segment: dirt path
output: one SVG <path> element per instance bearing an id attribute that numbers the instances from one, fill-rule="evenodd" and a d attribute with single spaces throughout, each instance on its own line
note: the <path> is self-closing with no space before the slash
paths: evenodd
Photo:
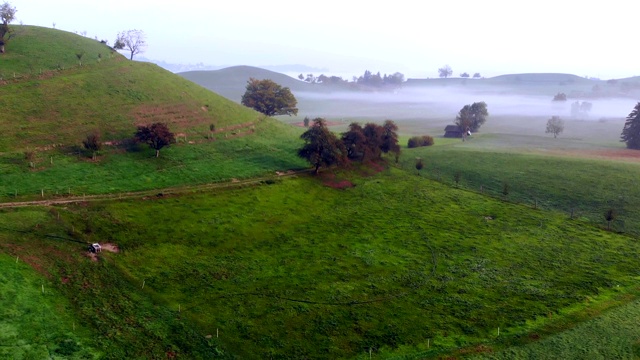
<path id="1" fill-rule="evenodd" d="M 139 198 L 161 198 L 165 196 L 199 192 L 209 190 L 216 189 L 235 188 L 250 185 L 257 185 L 266 181 L 281 178 L 293 177 L 297 175 L 311 172 L 311 170 L 306 170 L 294 171 L 290 170 L 285 172 L 276 171 L 274 176 L 254 178 L 242 180 L 232 179 L 227 182 L 212 183 L 192 186 L 166 188 L 124 193 L 64 197 L 39 200 L 11 202 L 4 202 L 0 203 L 0 208 L 10 208 L 32 206 L 46 206 L 85 202 L 92 201 L 112 200 Z"/>

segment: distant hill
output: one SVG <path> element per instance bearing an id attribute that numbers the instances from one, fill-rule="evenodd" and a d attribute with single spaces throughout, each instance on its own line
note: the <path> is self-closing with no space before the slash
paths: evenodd
<path id="1" fill-rule="evenodd" d="M 310 84 L 280 73 L 256 67 L 248 66 L 234 66 L 223 69 L 211 71 L 194 71 L 179 73 L 177 74 L 227 98 L 239 103 L 245 91 L 247 82 L 251 77 L 260 80 L 269 79 L 285 87 L 289 87 L 294 94 L 298 92 L 320 91 L 323 87 L 318 84 Z"/>
<path id="2" fill-rule="evenodd" d="M 131 137 L 137 124 L 159 121 L 167 122 L 172 130 L 187 133 L 207 133 L 211 123 L 219 127 L 250 122 L 261 116 L 259 113 L 230 101 L 194 83 L 152 64 L 126 60 L 123 56 L 98 41 L 60 30 L 29 26 L 15 26 L 17 35 L 7 46 L 7 54 L 1 55 L 0 82 L 0 130 L 3 135 L 0 139 L 0 152 L 13 151 L 36 147 L 45 147 L 54 144 L 78 144 L 89 132 L 100 131 L 105 140 L 118 140 Z M 81 67 L 76 55 L 83 52 Z"/>
<path id="3" fill-rule="evenodd" d="M 514 74 L 502 75 L 485 79 L 487 83 L 513 84 L 530 85 L 542 85 L 571 84 L 593 84 L 601 81 L 598 80 L 593 80 L 571 74 L 557 73 L 523 73 L 521 74 Z"/>

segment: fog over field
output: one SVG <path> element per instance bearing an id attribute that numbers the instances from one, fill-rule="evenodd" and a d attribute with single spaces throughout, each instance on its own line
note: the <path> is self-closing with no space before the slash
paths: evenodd
<path id="1" fill-rule="evenodd" d="M 465 104 L 482 101 L 487 103 L 490 116 L 505 116 L 546 117 L 557 116 L 568 120 L 572 119 L 571 106 L 575 101 L 589 101 L 593 106 L 587 116 L 577 116 L 581 120 L 597 121 L 604 119 L 623 119 L 630 113 L 636 103 L 635 99 L 625 98 L 604 98 L 580 100 L 572 99 L 560 102 L 551 100 L 553 96 L 520 95 L 510 94 L 509 90 L 477 91 L 455 88 L 406 88 L 391 92 L 372 92 L 368 93 L 358 92 L 309 93 L 299 92 L 295 94 L 299 101 L 301 112 L 320 110 L 318 116 L 335 117 L 391 118 L 396 120 L 426 118 L 454 117 Z"/>

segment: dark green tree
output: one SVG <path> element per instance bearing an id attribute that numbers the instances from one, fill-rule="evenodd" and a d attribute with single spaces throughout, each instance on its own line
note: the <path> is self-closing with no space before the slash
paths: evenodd
<path id="1" fill-rule="evenodd" d="M 359 123 L 354 122 L 349 125 L 349 130 L 341 135 L 341 139 L 344 145 L 347 152 L 347 157 L 352 160 L 362 160 L 363 157 L 366 151 L 367 140 L 362 127 Z"/>
<path id="2" fill-rule="evenodd" d="M 310 128 L 301 135 L 301 139 L 306 143 L 298 151 L 298 156 L 307 160 L 315 169 L 314 173 L 318 174 L 320 166 L 329 167 L 336 164 L 341 164 L 345 159 L 346 150 L 342 142 L 327 128 L 325 119 L 320 118 L 315 118 Z"/>
<path id="3" fill-rule="evenodd" d="M 246 86 L 246 90 L 241 100 L 242 104 L 268 116 L 281 115 L 297 115 L 298 111 L 296 99 L 288 87 L 283 87 L 269 79 L 261 80 L 250 78 Z"/>
<path id="4" fill-rule="evenodd" d="M 456 117 L 455 124 L 459 126 L 463 133 L 466 133 L 467 130 L 473 132 L 477 132 L 481 126 L 485 123 L 488 116 L 487 104 L 482 101 L 480 102 L 475 102 L 470 105 L 466 105 L 461 109 Z"/>
<path id="5" fill-rule="evenodd" d="M 401 150 L 400 146 L 398 142 L 398 134 L 397 136 L 398 127 L 393 120 L 385 120 L 382 127 L 383 128 L 380 149 L 384 153 L 393 153 L 397 163 Z"/>
<path id="6" fill-rule="evenodd" d="M 632 111 L 628 116 L 625 123 L 621 136 L 621 141 L 626 143 L 627 148 L 632 149 L 640 149 L 640 102 L 638 102 Z"/>
<path id="7" fill-rule="evenodd" d="M 150 125 L 138 126 L 134 138 L 136 141 L 146 143 L 152 148 L 156 150 L 156 157 L 159 157 L 159 152 L 163 147 L 168 146 L 172 143 L 175 143 L 175 137 L 166 124 L 157 122 Z"/>
<path id="8" fill-rule="evenodd" d="M 362 161 L 370 160 L 378 158 L 381 158 L 382 154 L 381 147 L 382 149 L 384 131 L 383 127 L 377 124 L 373 123 L 366 123 L 363 129 L 363 133 L 366 139 L 366 143 L 363 154 Z"/>

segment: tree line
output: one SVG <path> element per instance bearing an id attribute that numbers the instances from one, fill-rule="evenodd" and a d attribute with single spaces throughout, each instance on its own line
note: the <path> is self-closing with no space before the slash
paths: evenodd
<path id="1" fill-rule="evenodd" d="M 397 162 L 401 151 L 398 143 L 397 126 L 393 120 L 387 120 L 381 125 L 373 123 L 367 123 L 363 126 L 356 122 L 350 123 L 348 131 L 341 134 L 340 138 L 328 129 L 326 120 L 322 118 L 315 118 L 308 130 L 301 135 L 304 144 L 298 151 L 298 156 L 308 161 L 314 168 L 314 173 L 318 173 L 320 168 L 346 164 L 350 161 L 363 162 L 381 158 L 383 153 L 393 153 Z"/>

